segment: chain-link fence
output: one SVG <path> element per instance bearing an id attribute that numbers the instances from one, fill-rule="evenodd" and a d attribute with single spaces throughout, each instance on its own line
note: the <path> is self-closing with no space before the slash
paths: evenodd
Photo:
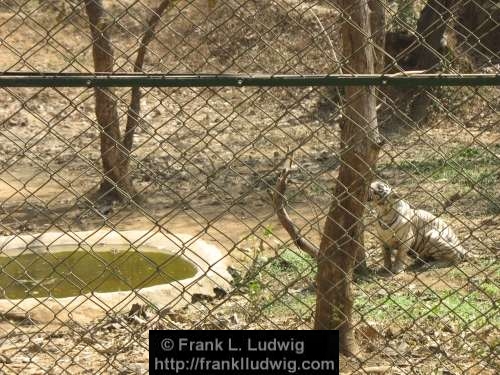
<path id="1" fill-rule="evenodd" d="M 500 207 L 499 44 L 500 4 L 491 0 L 368 1 L 370 24 L 364 29 L 345 15 L 359 2 L 292 0 L 161 1 L 157 0 L 78 1 L 4 0 L 0 2 L 0 202 L 0 373 L 147 373 L 149 329 L 313 329 L 318 286 L 316 252 L 325 241 L 324 219 L 339 200 L 339 169 L 347 167 L 347 152 L 361 145 L 345 143 L 346 128 L 356 122 L 348 108 L 354 107 L 357 93 L 369 93 L 376 108 L 376 120 L 359 115 L 363 122 L 378 124 L 378 155 L 372 185 L 364 197 L 364 237 L 353 238 L 363 250 L 357 253 L 354 274 L 345 273 L 353 299 L 351 323 L 360 351 L 341 358 L 341 373 L 446 374 L 498 374 Z M 363 72 L 352 67 L 356 49 L 346 55 L 342 40 L 346 22 L 373 47 L 375 62 Z M 288 180 L 278 177 L 288 167 Z M 354 73 L 385 73 L 381 77 Z M 343 186 L 347 193 L 360 187 Z"/>

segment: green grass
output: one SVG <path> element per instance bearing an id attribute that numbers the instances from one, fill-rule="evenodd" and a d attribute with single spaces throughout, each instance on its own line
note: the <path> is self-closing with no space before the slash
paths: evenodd
<path id="1" fill-rule="evenodd" d="M 428 291 L 421 293 L 410 293 L 402 291 L 384 296 L 365 296 L 356 293 L 354 309 L 357 315 L 362 316 L 364 320 L 382 323 L 396 322 L 401 325 L 410 324 L 426 319 L 437 320 L 444 320 L 455 323 L 465 329 L 473 329 L 492 324 L 500 327 L 500 320 L 495 303 L 500 297 L 500 288 L 492 282 L 482 282 L 475 291 L 464 294 L 451 290 L 438 292 Z M 268 312 L 273 315 L 292 313 L 300 315 L 312 310 L 315 302 L 315 296 L 313 292 L 305 294 L 297 295 L 284 294 L 281 298 L 274 298 L 265 302 L 262 307 Z"/>
<path id="2" fill-rule="evenodd" d="M 299 290 L 305 288 L 313 282 L 316 271 L 316 261 L 306 254 L 288 249 L 284 249 L 278 257 L 273 258 L 261 265 L 259 271 L 245 286 L 257 309 L 275 313 L 291 313 L 304 312 L 309 309 L 312 303 L 301 301 L 303 295 L 295 296 L 290 293 L 289 289 Z M 310 301 L 314 300 L 313 296 L 308 296 Z"/>
<path id="3" fill-rule="evenodd" d="M 413 160 L 404 160 L 398 163 L 391 163 L 381 164 L 378 168 L 379 172 L 388 169 L 396 168 L 422 180 L 446 181 L 448 185 L 457 185 L 454 189 L 462 193 L 470 193 L 485 202 L 485 214 L 500 214 L 500 158 L 500 143 L 485 148 L 476 146 L 460 147 L 451 150 L 442 157 L 434 152 Z"/>
<path id="4" fill-rule="evenodd" d="M 423 319 L 438 320 L 444 320 L 455 323 L 463 329 L 472 329 L 479 328 L 487 324 L 500 325 L 500 320 L 495 303 L 500 296 L 500 288 L 493 283 L 485 282 L 478 286 L 477 290 L 463 294 L 453 290 L 435 292 L 430 290 L 418 294 L 401 291 L 397 293 L 381 297 L 372 297 L 360 296 L 355 303 L 355 311 L 367 320 L 382 322 L 397 322 L 402 325 L 409 324 Z"/>
<path id="5" fill-rule="evenodd" d="M 276 277 L 283 278 L 284 276 L 287 278 L 297 276 L 304 276 L 315 272 L 316 262 L 311 257 L 306 254 L 288 249 L 285 249 L 278 258 L 275 258 L 266 266 L 265 271 Z"/>
<path id="6" fill-rule="evenodd" d="M 487 204 L 487 213 L 490 214 L 495 215 L 500 214 L 500 194 L 498 191 L 497 193 L 492 195 L 492 200 L 490 200 Z"/>
<path id="7" fill-rule="evenodd" d="M 474 292 L 461 293 L 451 290 L 435 292 L 429 291 L 418 293 L 402 291 L 384 296 L 364 296 L 358 293 L 355 299 L 354 311 L 366 321 L 370 321 L 389 324 L 396 323 L 403 326 L 425 321 L 444 321 L 455 324 L 462 329 L 477 329 L 487 325 L 500 326 L 500 317 L 497 313 L 499 308 L 495 305 L 500 297 L 500 289 L 497 284 L 490 282 L 483 282 Z M 302 316 L 314 310 L 315 294 L 310 292 L 297 295 L 292 295 L 285 293 L 278 298 L 272 298 L 262 301 L 261 308 L 271 315 L 281 315 L 286 314 Z"/>
<path id="8" fill-rule="evenodd" d="M 500 160 L 497 155 L 500 153 L 500 145 L 493 145 L 489 150 L 484 148 L 476 147 L 458 148 L 451 151 L 443 157 L 435 157 L 435 154 L 428 155 L 422 159 L 414 160 L 407 160 L 403 161 L 397 165 L 398 169 L 412 174 L 421 176 L 435 180 L 446 180 L 454 184 L 460 184 L 466 186 L 488 188 L 495 184 L 500 179 Z M 387 164 L 380 167 L 387 167 Z"/>
<path id="9" fill-rule="evenodd" d="M 500 281 L 500 263 L 495 259 L 476 259 L 474 262 L 473 272 L 477 273 L 480 269 L 482 274 L 488 274 L 488 277 Z M 456 267 L 452 267 L 447 273 L 447 277 L 458 280 L 468 278 L 467 273 L 463 270 Z"/>
<path id="10" fill-rule="evenodd" d="M 398 282 L 394 283 L 390 280 L 384 281 L 384 293 L 380 293 L 381 287 L 379 283 L 365 282 L 355 288 L 355 300 L 354 311 L 365 320 L 386 323 L 396 322 L 401 325 L 410 325 L 415 322 L 443 320 L 468 330 L 479 328 L 486 324 L 500 326 L 500 317 L 497 313 L 496 301 L 500 300 L 500 288 L 497 282 L 500 278 L 499 269 L 493 268 L 486 278 L 469 283 L 470 289 L 453 290 L 453 289 L 434 291 L 430 288 L 418 291 L 402 288 Z M 286 249 L 280 257 L 272 259 L 265 265 L 255 279 L 248 284 L 249 294 L 253 296 L 256 309 L 272 316 L 285 315 L 305 316 L 313 312 L 316 294 L 304 288 L 314 280 L 316 270 L 315 261 L 306 255 Z M 455 279 L 467 280 L 471 277 L 461 272 L 446 276 Z"/>

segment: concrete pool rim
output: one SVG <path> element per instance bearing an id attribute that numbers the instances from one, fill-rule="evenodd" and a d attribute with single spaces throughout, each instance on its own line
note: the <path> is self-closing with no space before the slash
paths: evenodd
<path id="1" fill-rule="evenodd" d="M 32 297 L 20 300 L 8 299 L 0 299 L 0 316 L 8 314 L 24 314 L 37 322 L 49 322 L 55 319 L 65 321 L 69 319 L 81 322 L 87 322 L 105 315 L 128 312 L 132 304 L 136 303 L 153 305 L 159 309 L 167 308 L 171 309 L 181 307 L 191 302 L 191 296 L 195 294 L 215 296 L 215 288 L 229 290 L 231 277 L 227 271 L 227 257 L 218 247 L 202 239 L 183 234 L 173 234 L 158 228 L 150 230 L 117 231 L 110 229 L 102 229 L 95 231 L 71 232 L 50 232 L 39 234 L 28 234 L 0 237 L 0 256 L 14 257 L 32 246 L 36 251 L 58 245 L 81 245 L 89 246 L 100 245 L 132 245 L 136 247 L 147 246 L 157 251 L 179 256 L 195 266 L 197 271 L 193 277 L 134 290 L 101 293 L 97 292 L 70 297 L 57 298 L 51 297 Z"/>

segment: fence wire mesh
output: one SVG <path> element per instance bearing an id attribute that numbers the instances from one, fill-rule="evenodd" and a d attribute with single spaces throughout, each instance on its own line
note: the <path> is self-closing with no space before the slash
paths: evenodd
<path id="1" fill-rule="evenodd" d="M 344 87 L 110 87 L 0 87 L 0 131 L 0 373 L 147 373 L 149 329 L 312 329 L 316 302 L 316 260 L 296 247 L 278 220 L 274 199 L 279 174 L 294 156 L 286 192 L 288 213 L 303 237 L 319 247 L 344 151 L 340 136 L 347 106 Z M 377 226 L 391 210 L 383 193 L 372 189 L 364 218 L 364 244 L 367 267 L 352 283 L 354 303 L 352 321 L 361 352 L 341 359 L 341 373 L 446 374 L 498 374 L 500 209 L 500 153 L 499 92 L 497 86 L 376 86 L 377 122 L 383 142 L 374 177 L 390 185 L 397 200 L 438 216 L 424 226 L 419 220 L 427 214 L 406 207 L 387 223 L 394 238 L 411 225 L 409 239 L 418 250 L 434 233 L 450 253 L 462 246 L 468 257 L 457 264 L 432 264 L 424 257 L 401 272 L 383 260 L 383 236 Z M 351 57 L 343 55 L 341 29 L 347 10 L 333 1 L 279 0 L 173 1 L 123 0 L 111 1 L 3 0 L 0 4 L 0 71 L 7 74 L 123 72 L 177 74 L 352 74 Z M 372 30 L 367 40 L 375 47 L 376 72 L 390 74 L 451 73 L 499 74 L 500 4 L 489 0 L 370 1 Z M 441 226 L 441 220 L 451 226 L 458 240 Z"/>

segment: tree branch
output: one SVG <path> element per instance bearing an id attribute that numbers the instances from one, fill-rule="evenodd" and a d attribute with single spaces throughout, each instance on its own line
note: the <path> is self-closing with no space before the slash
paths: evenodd
<path id="1" fill-rule="evenodd" d="M 290 173 L 291 172 L 289 167 L 285 167 L 282 172 L 277 181 L 273 198 L 278 218 L 281 224 L 290 236 L 294 243 L 298 248 L 314 258 L 317 258 L 319 253 L 319 249 L 301 235 L 289 216 L 286 210 L 287 201 L 286 200 L 285 193 L 287 185 L 287 180 Z"/>

